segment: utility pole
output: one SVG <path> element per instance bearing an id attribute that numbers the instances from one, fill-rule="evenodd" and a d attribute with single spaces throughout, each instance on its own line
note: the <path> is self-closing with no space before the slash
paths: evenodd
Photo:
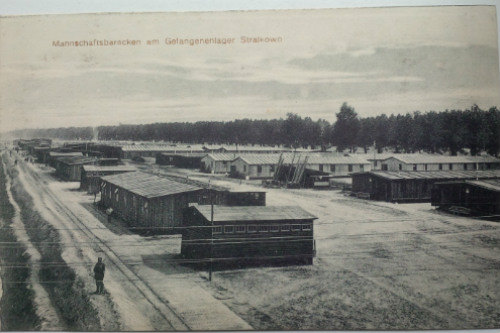
<path id="1" fill-rule="evenodd" d="M 214 255 L 213 251 L 214 243 L 214 239 L 213 234 L 214 236 L 214 210 L 213 197 L 211 188 L 210 183 L 210 179 L 209 182 L 209 192 L 210 196 L 211 212 L 211 237 L 210 256 L 209 277 L 209 279 L 210 283 L 212 281 L 213 261 L 213 255 Z"/>

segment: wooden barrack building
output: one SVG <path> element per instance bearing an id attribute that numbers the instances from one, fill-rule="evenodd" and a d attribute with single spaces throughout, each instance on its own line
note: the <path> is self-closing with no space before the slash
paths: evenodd
<path id="1" fill-rule="evenodd" d="M 183 210 L 188 207 L 188 203 L 197 203 L 202 188 L 169 180 L 165 178 L 140 172 L 133 172 L 101 177 L 101 203 L 107 208 L 112 208 L 115 214 L 128 222 L 129 226 L 139 228 L 145 232 L 157 233 L 170 232 L 179 232 L 173 228 L 181 226 L 183 218 Z"/>
<path id="2" fill-rule="evenodd" d="M 171 165 L 179 168 L 196 169 L 200 169 L 202 165 L 202 158 L 208 154 L 204 153 L 187 153 L 181 154 L 165 153 L 161 153 L 156 155 L 156 164 L 161 165 Z"/>
<path id="3" fill-rule="evenodd" d="M 83 165 L 81 172 L 81 176 L 80 189 L 87 191 L 87 193 L 91 194 L 99 192 L 100 188 L 100 177 L 128 172 L 133 172 L 137 170 L 135 168 L 123 165 L 109 166 Z"/>
<path id="4" fill-rule="evenodd" d="M 484 179 L 482 180 L 471 180 L 459 181 L 439 182 L 434 185 L 432 192 L 432 196 L 431 205 L 454 212 L 459 212 L 491 218 L 498 220 L 500 219 L 500 179 Z"/>
<path id="5" fill-rule="evenodd" d="M 486 170 L 482 171 L 403 171 L 399 172 L 391 171 L 374 171 L 363 173 L 352 174 L 352 192 L 358 196 L 375 200 L 391 202 L 431 202 L 431 195 L 433 185 L 438 182 L 464 180 L 500 179 L 500 170 Z"/>
<path id="6" fill-rule="evenodd" d="M 270 262 L 312 264 L 315 253 L 315 247 L 313 233 L 313 222 L 317 217 L 296 206 L 290 207 L 239 207 L 213 206 L 213 213 L 211 205 L 201 206 L 190 206 L 185 212 L 183 225 L 181 253 L 185 258 L 196 259 L 206 259 L 211 257 L 218 262 L 236 262 L 240 263 L 251 262 L 266 263 Z"/>

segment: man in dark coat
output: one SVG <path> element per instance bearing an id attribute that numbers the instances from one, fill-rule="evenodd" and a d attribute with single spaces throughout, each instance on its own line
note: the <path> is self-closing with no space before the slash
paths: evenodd
<path id="1" fill-rule="evenodd" d="M 93 272 L 94 270 L 94 277 L 96 281 L 96 288 L 97 286 L 96 294 L 103 294 L 104 292 L 104 286 L 103 282 L 105 271 L 105 265 L 102 261 L 102 257 L 98 257 L 98 261 L 94 267 Z"/>

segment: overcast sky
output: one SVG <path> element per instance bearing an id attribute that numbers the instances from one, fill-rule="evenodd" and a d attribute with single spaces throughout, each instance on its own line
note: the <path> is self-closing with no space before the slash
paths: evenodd
<path id="1" fill-rule="evenodd" d="M 448 109 L 464 109 L 475 103 L 484 109 L 500 105 L 500 84 L 498 58 L 496 9 L 492 6 L 444 6 L 440 7 L 422 7 L 251 12 L 152 14 L 113 14 L 9 17 L 0 18 L 0 132 L 16 129 L 183 121 L 282 118 L 289 112 L 333 122 L 342 103 L 347 102 L 363 117 L 385 114 Z M 53 47 L 53 41 L 94 41 L 126 39 L 142 40 L 141 46 Z M 165 45 L 164 39 L 177 38 L 235 38 L 235 43 L 230 45 L 177 46 Z M 240 36 L 281 37 L 282 43 L 241 44 Z M 146 46 L 147 39 L 159 39 L 160 45 Z"/>

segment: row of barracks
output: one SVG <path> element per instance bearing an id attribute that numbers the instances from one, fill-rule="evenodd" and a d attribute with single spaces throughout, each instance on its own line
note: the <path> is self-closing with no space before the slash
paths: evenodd
<path id="1" fill-rule="evenodd" d="M 428 202 L 432 205 L 455 212 L 460 212 L 478 216 L 498 216 L 500 212 L 499 184 L 500 180 L 500 159 L 490 156 L 454 156 L 415 154 L 383 155 L 379 159 L 375 158 L 372 171 L 352 174 L 352 194 L 361 198 L 390 202 L 406 203 L 421 202 Z"/>
<path id="2" fill-rule="evenodd" d="M 181 255 L 190 259 L 201 259 L 214 258 L 219 261 L 236 260 L 234 261 L 285 262 L 311 264 L 315 253 L 313 233 L 313 222 L 316 217 L 297 207 L 269 207 L 265 205 L 265 192 L 257 191 L 238 192 L 216 189 L 208 189 L 190 184 L 173 181 L 165 178 L 136 171 L 101 177 L 101 203 L 107 208 L 112 208 L 115 214 L 128 223 L 129 227 L 136 229 L 139 233 L 182 233 Z"/>
<path id="3" fill-rule="evenodd" d="M 291 152 L 292 148 L 280 147 L 258 146 L 223 145 L 204 145 L 196 144 L 190 145 L 170 144 L 158 144 L 154 145 L 148 144 L 134 144 L 132 145 L 126 145 L 122 147 L 122 157 L 126 159 L 131 159 L 134 157 L 155 157 L 159 154 L 164 154 L 172 156 L 178 155 L 183 156 L 199 155 L 203 156 L 209 153 L 251 154 L 269 154 L 287 152 Z"/>
<path id="4" fill-rule="evenodd" d="M 161 165 L 171 165 L 183 168 L 199 168 L 203 171 L 216 174 L 234 174 L 249 179 L 269 179 L 274 177 L 281 161 L 284 166 L 293 167 L 305 162 L 307 171 L 331 177 L 348 177 L 353 174 L 380 170 L 385 171 L 458 171 L 495 170 L 500 169 L 500 160 L 490 156 L 452 156 L 416 154 L 384 154 L 379 156 L 359 155 L 342 155 L 331 153 L 293 153 L 288 152 L 280 154 L 273 153 L 247 154 L 226 153 L 192 154 L 167 154 L 163 153 L 157 155 L 157 163 Z"/>
<path id="5" fill-rule="evenodd" d="M 66 157 L 71 156 L 81 156 L 111 159 L 121 160 L 122 150 L 120 145 L 102 144 L 94 142 L 82 142 L 66 143 L 63 145 L 53 146 L 53 143 L 51 139 L 32 139 L 28 140 L 22 139 L 18 139 L 13 142 L 15 146 L 24 150 L 36 158 L 37 162 L 47 164 L 52 164 L 55 157 L 62 156 Z"/>

